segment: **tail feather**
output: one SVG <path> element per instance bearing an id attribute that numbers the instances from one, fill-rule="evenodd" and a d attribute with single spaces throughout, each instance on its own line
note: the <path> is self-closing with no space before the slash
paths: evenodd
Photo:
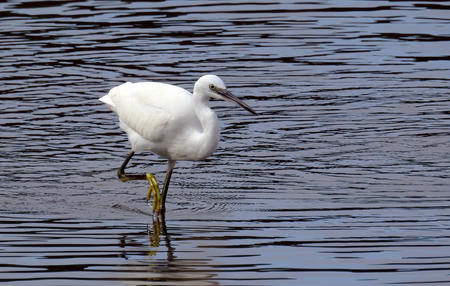
<path id="1" fill-rule="evenodd" d="M 104 96 L 98 99 L 107 105 L 111 108 L 117 107 L 113 100 L 116 97 L 125 91 L 126 93 L 127 89 L 126 88 L 133 84 L 129 82 L 127 82 L 125 83 L 115 87 L 111 88 L 107 95 Z"/>
<path id="2" fill-rule="evenodd" d="M 111 99 L 109 95 L 110 94 L 108 94 L 100 98 L 99 99 L 99 100 L 109 106 L 114 107 L 115 105 Z"/>

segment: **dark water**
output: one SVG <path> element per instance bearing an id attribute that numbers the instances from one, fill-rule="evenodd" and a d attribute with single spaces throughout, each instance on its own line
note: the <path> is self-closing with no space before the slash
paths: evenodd
<path id="1" fill-rule="evenodd" d="M 0 285 L 420 285 L 444 285 L 450 282 L 450 102 L 449 90 L 450 34 L 449 4 L 444 1 L 249 1 L 242 2 L 198 1 L 121 2 L 117 1 L 12 1 L 0 3 L 0 177 Z M 256 117 L 227 103 L 211 102 L 222 122 L 222 135 L 218 150 L 205 162 L 179 162 L 172 178 L 166 223 L 153 224 L 150 209 L 145 203 L 146 182 L 121 183 L 114 175 L 129 149 L 126 137 L 119 129 L 115 116 L 97 100 L 112 87 L 126 81 L 152 80 L 177 84 L 191 90 L 196 79 L 206 73 L 220 74 L 230 89 L 261 114 Z M 137 154 L 131 166 L 135 172 L 153 171 L 162 181 L 167 163 L 152 154 Z"/>

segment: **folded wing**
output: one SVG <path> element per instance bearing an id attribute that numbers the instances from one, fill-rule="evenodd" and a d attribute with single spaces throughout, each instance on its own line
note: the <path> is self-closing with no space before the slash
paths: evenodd
<path id="1" fill-rule="evenodd" d="M 164 136 L 168 129 L 168 125 L 173 121 L 173 117 L 177 115 L 177 110 L 182 109 L 184 104 L 192 100 L 186 101 L 186 97 L 191 97 L 190 93 L 183 89 L 175 86 L 161 83 L 150 82 L 132 83 L 128 82 L 111 89 L 109 94 L 99 99 L 119 115 L 120 120 L 146 140 L 156 143 L 164 140 Z"/>

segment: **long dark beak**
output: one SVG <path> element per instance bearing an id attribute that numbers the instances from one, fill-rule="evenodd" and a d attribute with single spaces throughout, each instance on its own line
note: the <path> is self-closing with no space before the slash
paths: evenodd
<path id="1" fill-rule="evenodd" d="M 257 115 L 257 114 L 254 110 L 241 100 L 234 96 L 231 92 L 226 89 L 224 89 L 216 88 L 217 93 L 218 93 L 223 96 L 225 100 L 236 103 L 238 105 L 255 115 Z"/>

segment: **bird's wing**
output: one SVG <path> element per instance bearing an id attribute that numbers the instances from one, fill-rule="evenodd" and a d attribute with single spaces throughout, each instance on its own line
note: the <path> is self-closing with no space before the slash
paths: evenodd
<path id="1" fill-rule="evenodd" d="M 132 83 L 128 82 L 112 89 L 108 94 L 111 100 L 114 104 L 115 110 L 121 121 L 131 128 L 142 137 L 152 142 L 159 142 L 163 140 L 171 121 L 176 114 L 176 107 L 183 103 L 179 100 L 188 95 L 189 97 L 189 92 L 175 86 L 159 83 L 150 82 Z"/>

